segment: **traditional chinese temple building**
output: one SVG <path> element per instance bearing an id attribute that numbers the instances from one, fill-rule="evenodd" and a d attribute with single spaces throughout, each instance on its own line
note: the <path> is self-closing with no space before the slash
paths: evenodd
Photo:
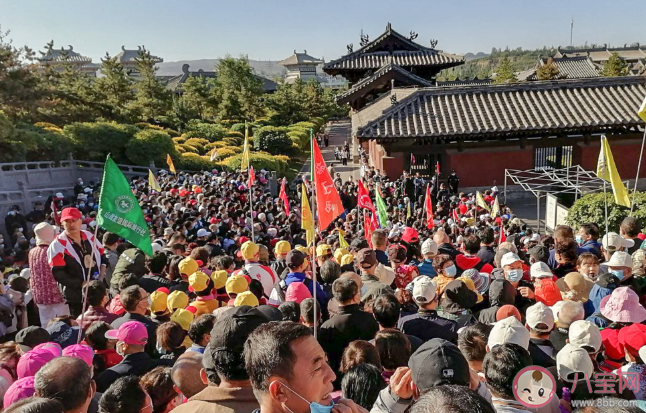
<path id="1" fill-rule="evenodd" d="M 136 49 L 127 49 L 122 44 L 121 51 L 115 56 L 117 59 L 123 66 L 125 70 L 130 76 L 135 78 L 139 76 L 139 73 L 137 69 L 137 63 L 136 59 L 138 58 L 141 51 L 142 51 L 142 47 L 140 46 Z M 157 56 L 151 55 L 152 60 L 155 64 L 163 62 L 162 58 Z"/>
<path id="2" fill-rule="evenodd" d="M 80 54 L 73 49 L 73 46 L 69 45 L 67 49 L 63 47 L 59 49 L 53 48 L 53 42 L 48 44 L 45 51 L 40 51 L 41 57 L 37 58 L 40 68 L 44 69 L 45 67 L 49 66 L 56 70 L 63 70 L 66 65 L 70 65 L 82 73 L 96 78 L 96 73 L 100 65 L 93 63 L 91 58 Z"/>
<path id="3" fill-rule="evenodd" d="M 417 37 L 416 33 L 412 32 L 407 36 L 400 34 L 388 22 L 385 32 L 370 42 L 368 35 L 363 36 L 361 40 L 361 47 L 355 51 L 353 44 L 347 45 L 348 54 L 324 65 L 323 71 L 331 75 L 341 75 L 349 81 L 349 89 L 337 97 L 337 103 L 342 104 L 349 104 L 353 110 L 361 109 L 384 93 L 395 87 L 413 86 L 426 87 L 435 85 L 435 78 L 441 70 L 464 64 L 464 58 L 460 56 L 449 54 L 436 49 L 437 41 L 432 40 L 429 48 L 414 41 Z"/>

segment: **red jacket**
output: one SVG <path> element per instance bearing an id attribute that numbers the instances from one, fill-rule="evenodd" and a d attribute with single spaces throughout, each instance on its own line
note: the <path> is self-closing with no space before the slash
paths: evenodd
<path id="1" fill-rule="evenodd" d="M 456 265 L 460 271 L 460 273 L 468 269 L 475 268 L 480 272 L 487 273 L 491 273 L 494 268 L 490 264 L 482 262 L 479 257 L 475 256 L 458 255 L 456 258 Z"/>

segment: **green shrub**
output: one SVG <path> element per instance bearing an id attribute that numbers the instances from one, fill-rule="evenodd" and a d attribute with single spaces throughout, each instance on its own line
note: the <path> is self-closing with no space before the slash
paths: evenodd
<path id="1" fill-rule="evenodd" d="M 244 135 L 245 125 L 245 123 L 236 123 L 232 125 L 231 124 L 230 131 L 236 132 L 239 132 Z"/>
<path id="2" fill-rule="evenodd" d="M 288 135 L 287 136 L 288 129 L 284 127 L 265 126 L 257 130 L 254 136 L 254 145 L 257 150 L 266 151 L 272 154 L 281 154 L 292 153 L 292 141 Z"/>
<path id="3" fill-rule="evenodd" d="M 183 144 L 185 143 L 187 139 L 183 137 L 175 137 L 171 139 L 177 144 Z"/>
<path id="4" fill-rule="evenodd" d="M 244 141 L 244 140 L 237 137 L 227 137 L 223 138 L 223 142 L 224 142 L 229 146 L 234 146 L 243 145 Z"/>
<path id="5" fill-rule="evenodd" d="M 225 147 L 230 145 L 227 142 L 223 141 L 219 141 L 217 142 L 216 142 L 209 144 L 214 146 L 212 147 L 220 148 Z"/>
<path id="6" fill-rule="evenodd" d="M 180 156 L 178 163 L 178 166 L 180 169 L 193 171 L 210 170 L 214 169 L 215 163 L 211 162 L 208 156 L 202 156 L 192 153 L 185 153 Z"/>
<path id="7" fill-rule="evenodd" d="M 264 169 L 277 172 L 279 174 L 284 174 L 288 169 L 288 157 L 284 156 L 274 156 L 265 152 L 252 152 L 250 155 L 250 161 L 255 170 Z M 228 158 L 221 162 L 222 165 L 227 167 L 230 170 L 239 170 L 241 164 L 242 154 L 238 154 Z"/>
<path id="8" fill-rule="evenodd" d="M 307 150 L 310 146 L 310 132 L 299 128 L 289 129 L 288 136 L 296 146 L 302 150 Z"/>
<path id="9" fill-rule="evenodd" d="M 218 160 L 223 160 L 236 154 L 236 152 L 227 147 L 223 148 L 220 148 L 216 150 Z"/>
<path id="10" fill-rule="evenodd" d="M 176 145 L 175 147 L 176 151 L 180 154 L 182 154 L 186 152 L 186 149 L 181 145 Z"/>
<path id="11" fill-rule="evenodd" d="M 602 234 L 605 234 L 605 211 L 604 194 L 602 192 L 586 195 L 578 199 L 570 209 L 568 213 L 567 221 L 576 231 L 581 224 L 588 223 L 594 223 L 598 225 Z M 608 202 L 608 230 L 614 232 L 619 232 L 619 226 L 622 220 L 630 214 L 630 208 L 618 205 L 615 202 L 611 188 L 608 184 L 607 198 Z M 635 204 L 632 216 L 638 219 L 642 232 L 646 227 L 646 192 L 638 192 L 635 197 Z M 632 190 L 629 195 L 632 202 Z"/>
<path id="12" fill-rule="evenodd" d="M 194 147 L 199 151 L 197 152 L 203 155 L 205 151 L 205 146 L 210 143 L 207 139 L 199 138 L 192 138 L 187 140 L 184 144 L 187 145 Z"/>
<path id="13" fill-rule="evenodd" d="M 133 139 L 130 140 L 127 145 L 127 151 L 128 159 L 133 163 L 139 165 L 149 165 L 151 161 L 160 166 L 166 164 L 166 160 L 168 153 L 172 157 L 177 155 L 175 151 L 175 145 L 168 133 L 153 129 L 145 129 L 138 132 Z"/>
<path id="14" fill-rule="evenodd" d="M 316 123 L 312 122 L 302 121 L 304 122 L 299 122 L 292 125 L 289 127 L 299 127 L 307 129 L 314 129 L 314 133 L 315 131 L 316 133 L 317 127 Z"/>
<path id="15" fill-rule="evenodd" d="M 231 130 L 226 133 L 225 137 L 234 137 L 238 138 L 242 140 L 244 139 L 244 132 L 240 132 L 232 131 Z"/>
<path id="16" fill-rule="evenodd" d="M 16 128 L 13 140 L 25 143 L 26 153 L 26 161 L 60 160 L 67 159 L 74 149 L 74 145 L 70 139 L 54 129 L 50 128 L 41 128 L 35 126 L 31 127 L 26 127 Z"/>
<path id="17" fill-rule="evenodd" d="M 98 122 L 94 123 L 86 122 L 84 123 L 74 123 L 66 125 L 63 129 L 65 135 L 72 141 L 76 148 L 76 153 L 77 159 L 100 161 L 105 161 L 107 154 L 111 153 L 114 160 L 118 163 L 126 163 L 130 160 L 126 153 L 126 144 L 140 131 L 135 125 L 120 124 L 113 122 Z"/>
<path id="18" fill-rule="evenodd" d="M 204 138 L 212 142 L 220 140 L 225 136 L 227 132 L 227 128 L 221 125 L 217 124 L 212 124 L 201 122 L 190 121 L 187 127 L 188 129 L 182 136 L 189 138 Z"/>
<path id="19" fill-rule="evenodd" d="M 177 146 L 183 149 L 183 152 L 194 153 L 199 155 L 199 151 L 197 147 L 190 145 L 186 144 L 182 144 Z"/>

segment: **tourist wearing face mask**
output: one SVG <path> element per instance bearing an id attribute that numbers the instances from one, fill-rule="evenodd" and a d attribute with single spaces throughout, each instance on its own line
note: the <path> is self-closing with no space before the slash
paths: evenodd
<path id="1" fill-rule="evenodd" d="M 105 370 L 97 376 L 95 380 L 98 392 L 105 392 L 113 382 L 122 377 L 133 375 L 140 377 L 161 363 L 150 358 L 144 349 L 149 340 L 146 327 L 142 323 L 135 321 L 130 321 L 122 324 L 118 329 L 110 330 L 105 333 L 107 339 L 117 340 L 115 348 L 116 352 L 123 357 L 123 360 L 118 364 Z"/>
<path id="2" fill-rule="evenodd" d="M 433 267 L 438 275 L 433 279 L 438 287 L 438 294 L 441 295 L 447 285 L 457 277 L 457 268 L 454 263 L 454 262 L 448 254 L 440 254 L 433 259 Z"/>
<path id="3" fill-rule="evenodd" d="M 515 307 L 524 315 L 526 308 L 527 308 L 535 303 L 535 297 L 533 284 L 523 279 L 523 262 L 518 255 L 512 252 L 508 252 L 501 258 L 501 265 L 506 280 L 510 282 L 512 286 L 516 289 Z"/>
<path id="4" fill-rule="evenodd" d="M 605 265 L 609 273 L 615 276 L 620 282 L 620 286 L 628 286 L 639 293 L 638 286 L 632 287 L 635 283 L 635 279 L 633 276 L 633 270 L 632 266 L 633 264 L 631 256 L 626 251 L 617 251 L 612 256 L 609 261 L 605 263 Z"/>

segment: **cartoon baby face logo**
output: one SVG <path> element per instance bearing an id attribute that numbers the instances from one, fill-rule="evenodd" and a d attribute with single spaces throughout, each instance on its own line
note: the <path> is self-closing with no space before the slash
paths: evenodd
<path id="1" fill-rule="evenodd" d="M 555 394 L 556 384 L 555 380 L 549 371 L 542 367 L 536 366 L 529 366 L 521 370 L 515 377 L 513 389 L 515 398 L 524 406 L 530 408 L 539 408 L 545 406 Z"/>

